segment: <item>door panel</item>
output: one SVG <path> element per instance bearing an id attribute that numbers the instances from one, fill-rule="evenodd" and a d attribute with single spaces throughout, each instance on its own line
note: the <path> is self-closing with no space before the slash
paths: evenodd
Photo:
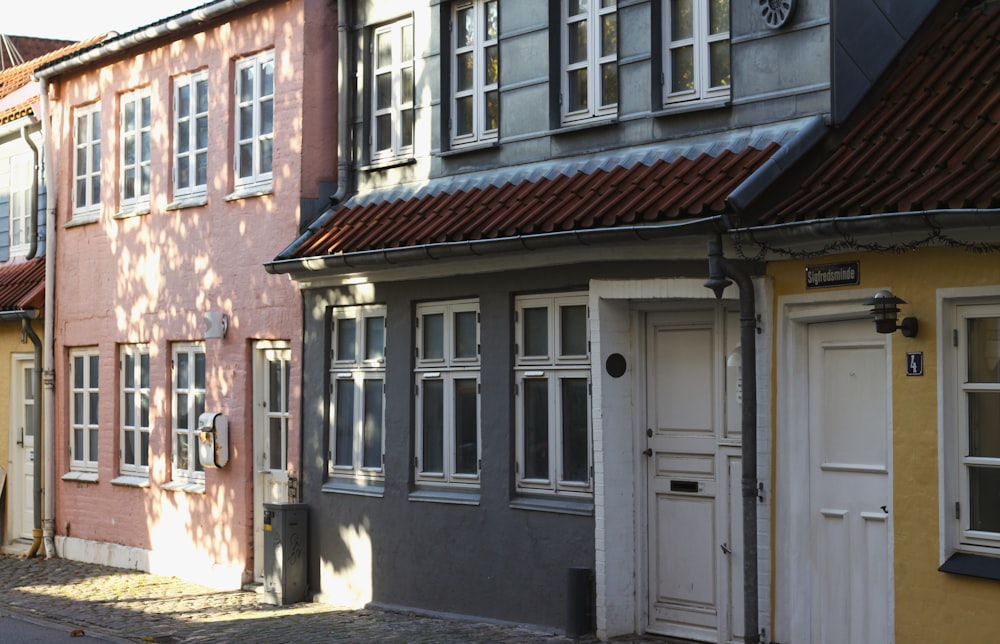
<path id="1" fill-rule="evenodd" d="M 648 314 L 646 329 L 647 355 L 647 399 L 646 458 L 647 482 L 648 632 L 705 641 L 729 641 L 733 636 L 732 617 L 743 613 L 732 602 L 742 603 L 742 555 L 739 514 L 732 518 L 733 507 L 739 512 L 739 496 L 733 505 L 731 489 L 739 489 L 739 444 L 733 441 L 725 423 L 726 390 L 725 349 L 730 344 L 721 333 L 726 321 L 720 309 L 697 312 Z M 740 570 L 740 577 L 734 577 L 734 568 Z M 734 594 L 732 583 L 741 585 Z"/>
<path id="2" fill-rule="evenodd" d="M 31 539 L 34 525 L 34 472 L 35 442 L 32 419 L 34 411 L 34 361 L 32 357 L 15 355 L 12 363 L 10 428 L 12 470 L 9 485 L 8 497 L 12 500 L 12 515 L 13 523 L 10 534 L 12 538 Z"/>
<path id="3" fill-rule="evenodd" d="M 809 415 L 811 494 L 812 559 L 818 573 L 812 582 L 812 641 L 817 643 L 852 642 L 890 642 L 892 635 L 889 621 L 892 594 L 889 563 L 891 559 L 888 387 L 887 348 L 884 338 L 875 335 L 868 320 L 818 323 L 809 326 Z"/>

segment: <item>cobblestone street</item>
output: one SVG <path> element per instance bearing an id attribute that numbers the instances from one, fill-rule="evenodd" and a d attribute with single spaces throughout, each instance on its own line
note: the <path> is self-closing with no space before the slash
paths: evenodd
<path id="1" fill-rule="evenodd" d="M 489 642 L 511 644 L 556 643 L 575 641 L 562 636 L 562 632 L 543 632 L 512 626 L 443 619 L 378 609 L 345 610 L 322 604 L 302 603 L 279 607 L 260 602 L 258 593 L 242 591 L 217 591 L 173 578 L 59 559 L 47 560 L 1 555 L 0 560 L 0 607 L 24 616 L 52 620 L 92 636 L 117 641 L 174 643 L 237 642 L 248 644 L 343 642 L 421 643 Z M 665 640 L 629 638 L 621 642 L 661 642 Z M 583 643 L 597 641 L 591 636 L 574 640 Z"/>

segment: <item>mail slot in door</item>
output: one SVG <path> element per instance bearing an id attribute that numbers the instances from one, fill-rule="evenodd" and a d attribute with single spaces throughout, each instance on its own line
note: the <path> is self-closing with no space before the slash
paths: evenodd
<path id="1" fill-rule="evenodd" d="M 699 493 L 699 482 L 694 480 L 675 480 L 670 481 L 670 492 L 693 493 Z"/>

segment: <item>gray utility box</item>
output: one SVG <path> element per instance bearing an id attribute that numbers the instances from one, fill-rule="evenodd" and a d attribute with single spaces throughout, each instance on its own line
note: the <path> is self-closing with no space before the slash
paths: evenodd
<path id="1" fill-rule="evenodd" d="M 291 604 L 306 600 L 307 578 L 308 505 L 303 504 L 264 503 L 264 601 L 278 605 Z"/>

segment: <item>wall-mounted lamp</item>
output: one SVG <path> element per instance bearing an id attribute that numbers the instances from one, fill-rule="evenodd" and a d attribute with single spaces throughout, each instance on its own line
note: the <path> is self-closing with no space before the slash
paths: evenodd
<path id="1" fill-rule="evenodd" d="M 217 312 L 204 312 L 204 339 L 224 339 L 227 333 L 229 324 L 229 319 L 226 314 Z"/>
<path id="2" fill-rule="evenodd" d="M 863 304 L 873 306 L 871 313 L 875 321 L 877 333 L 888 334 L 900 329 L 904 337 L 912 338 L 917 336 L 918 330 L 918 322 L 916 317 L 906 317 L 897 326 L 897 317 L 900 310 L 897 305 L 906 303 L 905 301 L 897 297 L 890 290 L 881 290 Z"/>

